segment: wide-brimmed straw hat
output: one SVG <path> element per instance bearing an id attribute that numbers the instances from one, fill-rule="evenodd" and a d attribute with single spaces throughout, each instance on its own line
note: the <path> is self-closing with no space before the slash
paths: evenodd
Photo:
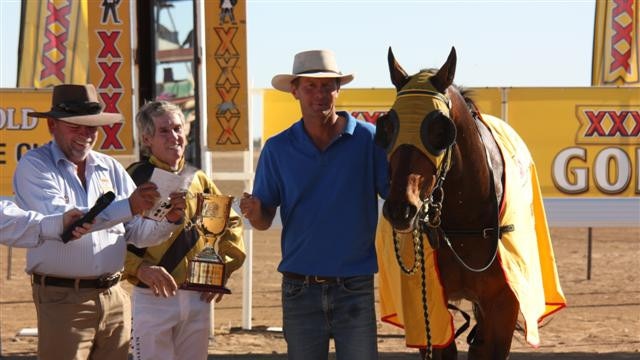
<path id="1" fill-rule="evenodd" d="M 292 74 L 279 74 L 273 77 L 271 84 L 275 89 L 286 92 L 291 92 L 291 82 L 298 77 L 329 78 L 336 78 L 340 79 L 340 84 L 343 85 L 351 82 L 354 78 L 354 74 L 343 74 L 340 72 L 336 62 L 334 53 L 329 50 L 311 50 L 298 53 L 294 58 Z"/>
<path id="2" fill-rule="evenodd" d="M 27 114 L 28 116 L 48 118 L 52 118 L 79 125 L 90 126 L 100 126 L 123 122 L 123 115 L 115 113 L 107 113 L 103 112 L 103 106 L 99 100 L 97 92 L 93 85 L 60 84 L 53 87 L 52 104 L 51 110 L 47 112 L 31 112 Z"/>

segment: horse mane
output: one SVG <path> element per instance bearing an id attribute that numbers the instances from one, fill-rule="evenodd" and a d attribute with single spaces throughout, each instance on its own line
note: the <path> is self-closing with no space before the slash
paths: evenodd
<path id="1" fill-rule="evenodd" d="M 470 89 L 466 88 L 453 84 L 452 86 L 458 91 L 463 98 L 467 106 L 471 112 L 480 113 L 480 111 L 477 105 L 473 99 L 474 91 Z"/>

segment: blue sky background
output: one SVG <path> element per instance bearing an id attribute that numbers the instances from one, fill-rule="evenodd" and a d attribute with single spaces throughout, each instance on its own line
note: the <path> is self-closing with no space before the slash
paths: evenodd
<path id="1" fill-rule="evenodd" d="M 290 72 L 294 54 L 302 50 L 328 48 L 335 51 L 341 71 L 355 73 L 357 79 L 347 86 L 353 88 L 391 88 L 386 61 L 387 48 L 391 46 L 398 60 L 409 74 L 426 67 L 441 67 L 453 45 L 457 48 L 458 60 L 455 82 L 464 86 L 495 87 L 550 86 L 565 87 L 590 85 L 595 0 L 451 0 L 447 1 L 413 0 L 316 0 L 247 0 L 248 73 L 250 83 L 253 88 L 268 88 L 273 74 Z M 20 8 L 20 0 L 0 0 L 0 87 L 15 87 Z"/>

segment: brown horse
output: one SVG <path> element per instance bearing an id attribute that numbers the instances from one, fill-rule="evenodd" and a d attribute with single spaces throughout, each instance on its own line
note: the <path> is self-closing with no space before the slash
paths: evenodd
<path id="1" fill-rule="evenodd" d="M 519 303 L 507 282 L 498 260 L 498 243 L 502 234 L 514 228 L 499 226 L 499 212 L 503 196 L 503 160 L 499 148 L 472 101 L 460 89 L 453 85 L 456 63 L 456 53 L 453 47 L 448 58 L 439 70 L 423 70 L 410 77 L 397 62 L 389 48 L 388 61 L 392 83 L 398 91 L 392 110 L 378 120 L 376 142 L 388 150 L 389 158 L 391 189 L 383 207 L 383 215 L 393 227 L 395 238 L 399 232 L 428 240 L 435 253 L 446 302 L 466 299 L 472 302 L 477 325 L 469 336 L 468 359 L 508 359 L 513 334 L 518 317 Z M 426 349 L 421 349 L 424 357 L 438 359 L 457 359 L 455 340 L 443 348 L 431 347 L 428 338 Z M 416 258 L 422 256 L 423 250 L 418 240 Z M 429 337 L 429 321 L 425 318 L 426 333 Z"/>

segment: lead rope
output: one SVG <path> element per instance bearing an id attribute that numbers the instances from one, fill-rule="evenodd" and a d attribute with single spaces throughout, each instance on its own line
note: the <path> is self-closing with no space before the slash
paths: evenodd
<path id="1" fill-rule="evenodd" d="M 431 360 L 432 350 L 430 324 L 428 313 L 427 291 L 426 284 L 425 265 L 425 261 L 420 261 L 421 273 L 421 296 L 422 300 L 424 317 L 424 321 L 426 336 L 426 347 L 424 355 L 423 360 Z M 420 259 L 424 259 L 424 255 L 422 241 L 420 241 L 420 245 L 418 248 L 418 252 Z"/>
<path id="2" fill-rule="evenodd" d="M 448 146 L 443 161 L 440 165 L 436 174 L 436 183 L 430 194 L 424 199 L 416 217 L 414 227 L 412 234 L 414 250 L 414 262 L 410 269 L 405 265 L 400 255 L 400 248 L 399 243 L 395 229 L 393 231 L 394 252 L 398 263 L 401 269 L 405 274 L 410 276 L 414 274 L 419 264 L 421 269 L 421 297 L 423 308 L 423 313 L 425 322 L 426 344 L 423 360 L 432 360 L 432 350 L 430 326 L 430 322 L 428 312 L 428 308 L 425 266 L 423 240 L 423 224 L 433 229 L 440 226 L 442 205 L 444 195 L 443 184 L 450 166 L 452 151 L 452 147 Z M 423 214 L 422 219 L 420 214 Z"/>
<path id="3" fill-rule="evenodd" d="M 423 313 L 425 322 L 426 342 L 426 347 L 423 360 L 431 360 L 432 349 L 431 340 L 430 323 L 428 313 L 427 291 L 426 284 L 426 271 L 424 257 L 424 251 L 421 232 L 415 228 L 412 234 L 414 249 L 414 261 L 412 267 L 408 268 L 404 263 L 400 255 L 399 243 L 396 231 L 393 229 L 393 234 L 394 252 L 398 263 L 403 273 L 410 276 L 415 274 L 418 265 L 420 265 L 421 273 L 421 297 L 423 308 Z"/>

